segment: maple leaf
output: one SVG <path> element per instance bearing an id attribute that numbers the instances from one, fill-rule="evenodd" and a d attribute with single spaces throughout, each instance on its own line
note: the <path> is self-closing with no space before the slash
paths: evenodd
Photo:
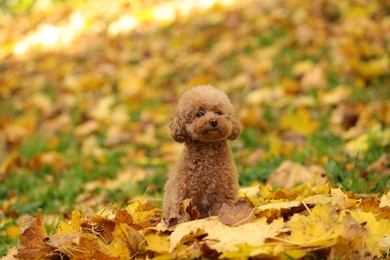
<path id="1" fill-rule="evenodd" d="M 121 223 L 115 226 L 115 230 L 111 234 L 113 238 L 112 242 L 107 245 L 106 242 L 103 247 L 109 255 L 121 259 L 129 259 L 136 255 L 140 251 L 142 251 L 143 242 L 143 238 L 141 234 L 133 228 L 123 223 Z"/>
<path id="2" fill-rule="evenodd" d="M 222 224 L 228 225 L 235 226 L 251 222 L 254 218 L 254 216 L 255 208 L 250 206 L 248 201 L 244 199 L 239 199 L 234 206 L 226 205 L 228 204 L 223 204 L 218 215 L 220 220 Z"/>
<path id="3" fill-rule="evenodd" d="M 143 228 L 155 226 L 161 221 L 162 217 L 162 210 L 154 207 L 149 208 L 148 209 L 146 204 L 145 204 L 140 201 L 136 201 L 126 207 L 126 209 L 130 212 L 133 219 L 133 223 L 132 226 L 136 229 L 143 229 Z"/>
<path id="4" fill-rule="evenodd" d="M 62 221 L 59 223 L 56 232 L 56 234 L 71 233 L 77 233 L 82 231 L 81 222 L 84 218 L 84 214 L 81 212 L 74 210 L 71 215 L 71 223 L 69 223 Z"/>
<path id="5" fill-rule="evenodd" d="M 321 168 L 323 167 L 313 165 L 309 167 L 306 167 L 298 163 L 295 163 L 289 160 L 285 160 L 273 173 L 271 173 L 268 179 L 268 183 L 273 184 L 277 184 L 284 188 L 289 189 L 298 184 L 305 183 L 312 183 L 314 187 L 326 183 L 327 179 L 324 174 L 325 170 Z"/>
<path id="6" fill-rule="evenodd" d="M 223 224 L 216 219 L 211 217 L 209 218 L 183 223 L 178 225 L 175 230 L 170 236 L 170 252 L 172 252 L 177 245 L 186 237 L 190 236 L 195 237 L 204 234 L 208 234 L 202 240 L 211 248 L 217 250 L 218 252 L 237 251 L 236 245 L 242 243 L 246 243 L 250 245 L 263 245 L 266 238 L 273 237 L 286 230 L 285 224 L 282 219 L 276 220 L 270 224 L 267 224 L 266 219 L 262 219 L 235 227 L 230 227 Z"/>
<path id="7" fill-rule="evenodd" d="M 19 244 L 17 257 L 20 259 L 49 259 L 51 254 L 51 250 L 50 246 L 45 243 L 45 239 L 49 236 L 48 235 L 43 225 L 41 212 L 38 212 L 35 217 L 24 215 L 21 220 L 21 234 L 19 240 Z"/>
<path id="8" fill-rule="evenodd" d="M 378 221 L 375 217 L 371 212 L 352 212 L 351 214 L 354 219 L 360 223 L 364 223 L 367 230 L 367 234 L 364 238 L 366 245 L 371 254 L 375 256 L 381 256 L 383 250 L 388 250 L 387 242 L 390 231 L 390 220 L 386 219 L 382 219 Z"/>
<path id="9" fill-rule="evenodd" d="M 170 245 L 169 237 L 167 236 L 160 236 L 153 234 L 149 234 L 144 236 L 144 238 L 147 244 L 147 245 L 146 249 L 153 252 L 160 254 L 168 254 L 169 249 Z"/>
<path id="10" fill-rule="evenodd" d="M 113 260 L 118 258 L 112 257 L 99 245 L 99 241 L 94 235 L 83 233 L 65 233 L 63 234 L 58 234 L 45 238 L 45 244 L 49 245 L 51 249 L 51 255 L 57 255 L 60 257 L 68 256 L 69 258 L 76 259 L 103 259 L 101 258 Z"/>
<path id="11" fill-rule="evenodd" d="M 379 206 L 382 207 L 390 207 L 390 191 L 388 192 L 381 197 Z"/>
<path id="12" fill-rule="evenodd" d="M 281 120 L 280 118 L 281 126 L 282 128 L 291 130 L 304 135 L 309 135 L 313 133 L 319 126 L 319 124 L 316 120 L 312 118 L 308 111 L 304 108 L 299 108 L 295 113 L 282 115 Z"/>
<path id="13" fill-rule="evenodd" d="M 296 214 L 291 218 L 289 225 L 291 230 L 290 241 L 295 244 L 301 247 L 317 247 L 321 248 L 331 246 L 335 244 L 337 240 L 338 234 L 333 224 L 336 222 L 338 216 L 336 212 L 336 208 L 329 205 L 323 205 L 319 204 L 314 207 L 310 212 L 309 216 L 307 216 Z"/>

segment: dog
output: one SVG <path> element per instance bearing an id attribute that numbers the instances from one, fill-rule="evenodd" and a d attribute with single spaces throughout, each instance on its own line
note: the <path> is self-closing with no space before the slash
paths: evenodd
<path id="1" fill-rule="evenodd" d="M 217 215 L 223 204 L 234 205 L 238 198 L 238 174 L 228 140 L 235 140 L 241 132 L 241 124 L 235 119 L 233 106 L 225 93 L 210 86 L 205 85 L 195 87 L 184 93 L 178 102 L 175 114 L 170 126 L 170 132 L 175 141 L 185 144 L 184 149 L 173 171 L 170 172 L 165 188 L 163 203 L 164 221 L 175 219 L 179 220 L 183 218 L 181 208 L 184 200 L 189 199 L 196 208 L 200 218 Z"/>

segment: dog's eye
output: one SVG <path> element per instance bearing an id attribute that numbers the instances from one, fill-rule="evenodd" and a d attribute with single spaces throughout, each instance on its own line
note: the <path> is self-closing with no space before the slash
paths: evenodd
<path id="1" fill-rule="evenodd" d="M 204 116 L 204 112 L 198 112 L 197 114 L 196 112 L 196 117 L 200 117 Z"/>
<path id="2" fill-rule="evenodd" d="M 216 111 L 215 114 L 218 115 L 222 115 L 222 112 L 218 111 Z"/>

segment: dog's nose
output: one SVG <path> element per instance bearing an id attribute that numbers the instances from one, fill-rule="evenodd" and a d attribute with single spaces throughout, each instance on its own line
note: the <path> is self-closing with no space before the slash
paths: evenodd
<path id="1" fill-rule="evenodd" d="M 209 121 L 210 125 L 214 127 L 218 125 L 218 121 L 214 119 L 212 119 Z"/>

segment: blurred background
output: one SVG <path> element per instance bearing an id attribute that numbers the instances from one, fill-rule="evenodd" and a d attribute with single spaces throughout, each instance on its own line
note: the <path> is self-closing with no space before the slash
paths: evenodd
<path id="1" fill-rule="evenodd" d="M 0 254 L 4 253 L 10 243 L 16 243 L 11 228 L 23 213 L 33 214 L 40 208 L 53 223 L 73 209 L 95 212 L 113 202 L 120 206 L 139 196 L 145 196 L 159 205 L 167 173 L 183 148 L 169 136 L 169 124 L 176 102 L 183 92 L 196 85 L 210 84 L 226 92 L 230 97 L 244 129 L 240 138 L 231 143 L 243 187 L 269 182 L 273 185 L 288 188 L 301 183 L 317 184 L 326 181 L 357 193 L 382 193 L 389 190 L 390 114 L 390 3 L 383 0 L 281 0 L 269 1 L 247 0 L 200 0 L 196 1 L 128 0 L 113 1 L 3 0 L 0 5 Z"/>

